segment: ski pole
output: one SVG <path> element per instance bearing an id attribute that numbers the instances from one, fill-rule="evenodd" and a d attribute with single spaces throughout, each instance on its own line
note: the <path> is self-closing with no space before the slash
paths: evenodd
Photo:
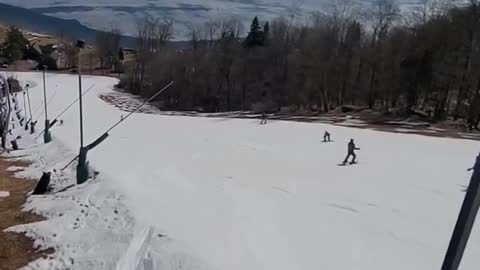
<path id="1" fill-rule="evenodd" d="M 26 100 L 26 94 L 27 93 L 23 92 L 23 96 L 24 110 L 25 118 L 27 118 L 27 109 L 26 105 L 27 107 Z"/>
<path id="2" fill-rule="evenodd" d="M 24 111 L 25 128 L 25 130 L 28 130 L 28 122 L 27 117 L 28 119 L 27 112 L 27 108 L 26 97 L 26 93 L 24 90 L 23 95 Z"/>
<path id="3" fill-rule="evenodd" d="M 28 123 L 28 122 L 32 121 L 33 117 L 32 115 L 31 104 L 29 93 L 29 87 L 28 85 L 26 90 L 27 94 L 28 104 L 29 108 L 30 118 L 30 120 L 26 122 Z"/>
<path id="4" fill-rule="evenodd" d="M 67 107 L 58 114 L 50 124 L 50 128 L 52 128 L 58 120 L 59 116 L 60 117 L 74 105 L 79 99 L 79 97 L 77 97 L 74 101 L 70 103 Z M 93 85 L 88 88 L 87 90 L 82 93 L 82 97 L 83 96 L 89 92 L 91 90 L 92 90 L 95 85 L 94 83 Z M 35 140 L 43 134 L 44 130 L 42 130 L 42 132 L 38 135 L 35 138 Z"/>

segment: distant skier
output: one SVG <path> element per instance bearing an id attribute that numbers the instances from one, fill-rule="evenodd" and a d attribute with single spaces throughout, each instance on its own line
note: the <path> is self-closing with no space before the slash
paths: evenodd
<path id="1" fill-rule="evenodd" d="M 18 106 L 19 104 L 17 98 L 17 94 L 16 92 L 12 98 L 12 100 L 14 104 L 14 109 L 15 111 L 19 111 Z"/>
<path id="2" fill-rule="evenodd" d="M 30 121 L 30 134 L 34 134 L 35 132 L 35 126 L 37 122 L 37 121 L 34 122 Z"/>
<path id="3" fill-rule="evenodd" d="M 263 114 L 262 112 L 261 121 L 260 125 L 267 124 L 267 116 L 265 112 Z"/>
<path id="4" fill-rule="evenodd" d="M 352 138 L 348 144 L 348 152 L 347 156 L 343 162 L 344 166 L 347 163 L 350 156 L 353 156 L 353 160 L 349 163 L 352 164 L 356 163 L 356 157 L 355 150 L 360 150 L 360 148 L 357 148 L 355 144 L 353 139 Z"/>
<path id="5" fill-rule="evenodd" d="M 330 135 L 331 134 L 327 131 L 325 131 L 324 136 L 324 140 L 322 141 L 327 142 L 331 142 Z"/>

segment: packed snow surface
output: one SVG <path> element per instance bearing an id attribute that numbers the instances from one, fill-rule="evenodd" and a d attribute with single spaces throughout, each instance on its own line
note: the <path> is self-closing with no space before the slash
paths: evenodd
<path id="1" fill-rule="evenodd" d="M 10 155 L 28 155 L 34 164 L 17 175 L 39 178 L 42 170 L 56 170 L 51 179 L 55 187 L 55 194 L 31 197 L 25 208 L 45 215 L 49 220 L 31 225 L 22 225 L 10 229 L 35 237 L 40 248 L 54 247 L 56 252 L 47 258 L 32 263 L 25 269 L 161 269 L 292 270 L 297 269 L 370 270 L 439 269 L 441 265 L 471 174 L 466 169 L 472 166 L 479 149 L 476 141 L 390 133 L 321 124 L 273 121 L 261 126 L 257 120 L 171 116 L 159 114 L 135 114 L 112 132 L 105 142 L 89 152 L 88 159 L 92 167 L 100 172 L 98 176 L 84 184 L 61 190 L 74 182 L 74 167 L 61 172 L 60 168 L 75 156 L 79 149 L 78 110 L 76 105 L 62 117 L 64 125 L 52 128 L 54 142 L 43 146 L 41 135 L 35 147 L 30 136 L 17 129 L 17 134 L 24 134 L 18 144 L 26 149 Z M 98 95 L 112 92 L 116 79 L 84 76 L 84 90 L 94 84 L 94 90 L 84 96 L 85 140 L 89 144 L 126 113 L 100 99 Z M 48 97 L 52 97 L 47 111 L 51 119 L 78 96 L 77 76 L 47 74 Z M 462 263 L 461 270 L 477 270 L 480 263 L 480 226 L 476 223 Z M 40 73 L 16 73 L 22 83 L 33 82 L 35 86 L 30 89 L 33 109 L 42 107 L 43 95 Z M 344 159 L 350 138 L 354 138 L 358 148 L 358 165 L 336 166 Z M 324 130 L 331 132 L 334 143 L 321 143 Z M 43 112 L 39 110 L 37 133 L 43 126 Z"/>

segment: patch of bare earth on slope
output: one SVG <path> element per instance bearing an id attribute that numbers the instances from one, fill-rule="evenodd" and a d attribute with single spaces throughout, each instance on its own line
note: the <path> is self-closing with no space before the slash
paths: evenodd
<path id="1" fill-rule="evenodd" d="M 3 158 L 0 161 L 0 191 L 8 192 L 8 195 L 0 197 L 0 270 L 12 270 L 20 268 L 27 265 L 28 263 L 46 255 L 52 251 L 50 250 L 38 252 L 33 248 L 33 240 L 24 235 L 10 232 L 3 231 L 12 226 L 42 221 L 42 217 L 29 212 L 22 211 L 22 206 L 25 202 L 29 192 L 33 190 L 36 181 L 25 179 L 20 179 L 13 176 L 13 172 L 6 170 L 11 166 L 18 166 L 23 167 L 28 164 L 20 162 L 13 162 Z"/>

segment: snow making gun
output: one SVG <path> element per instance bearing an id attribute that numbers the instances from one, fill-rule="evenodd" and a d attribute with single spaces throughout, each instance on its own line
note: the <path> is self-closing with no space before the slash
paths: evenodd
<path id="1" fill-rule="evenodd" d="M 50 128 L 54 127 L 60 117 L 70 109 L 79 99 L 79 97 L 78 97 L 73 101 L 64 109 L 58 114 L 50 124 L 49 128 Z M 88 92 L 92 90 L 95 85 L 94 83 L 92 86 L 91 86 L 86 90 L 82 93 L 82 96 L 86 95 Z M 39 138 L 44 132 L 46 130 L 42 130 L 35 138 L 35 140 Z"/>
<path id="2" fill-rule="evenodd" d="M 132 111 L 124 117 L 123 117 L 118 121 L 116 122 L 109 128 L 100 136 L 90 144 L 85 147 L 85 151 L 87 152 L 100 144 L 109 136 L 109 132 L 110 132 L 119 125 L 127 119 L 132 115 L 137 112 L 144 106 L 165 91 L 171 86 L 175 83 L 172 81 L 152 96 L 147 100 L 141 104 L 134 110 Z M 60 170 L 64 170 L 67 168 L 76 160 L 81 156 L 79 155 L 78 155 L 67 164 Z"/>

